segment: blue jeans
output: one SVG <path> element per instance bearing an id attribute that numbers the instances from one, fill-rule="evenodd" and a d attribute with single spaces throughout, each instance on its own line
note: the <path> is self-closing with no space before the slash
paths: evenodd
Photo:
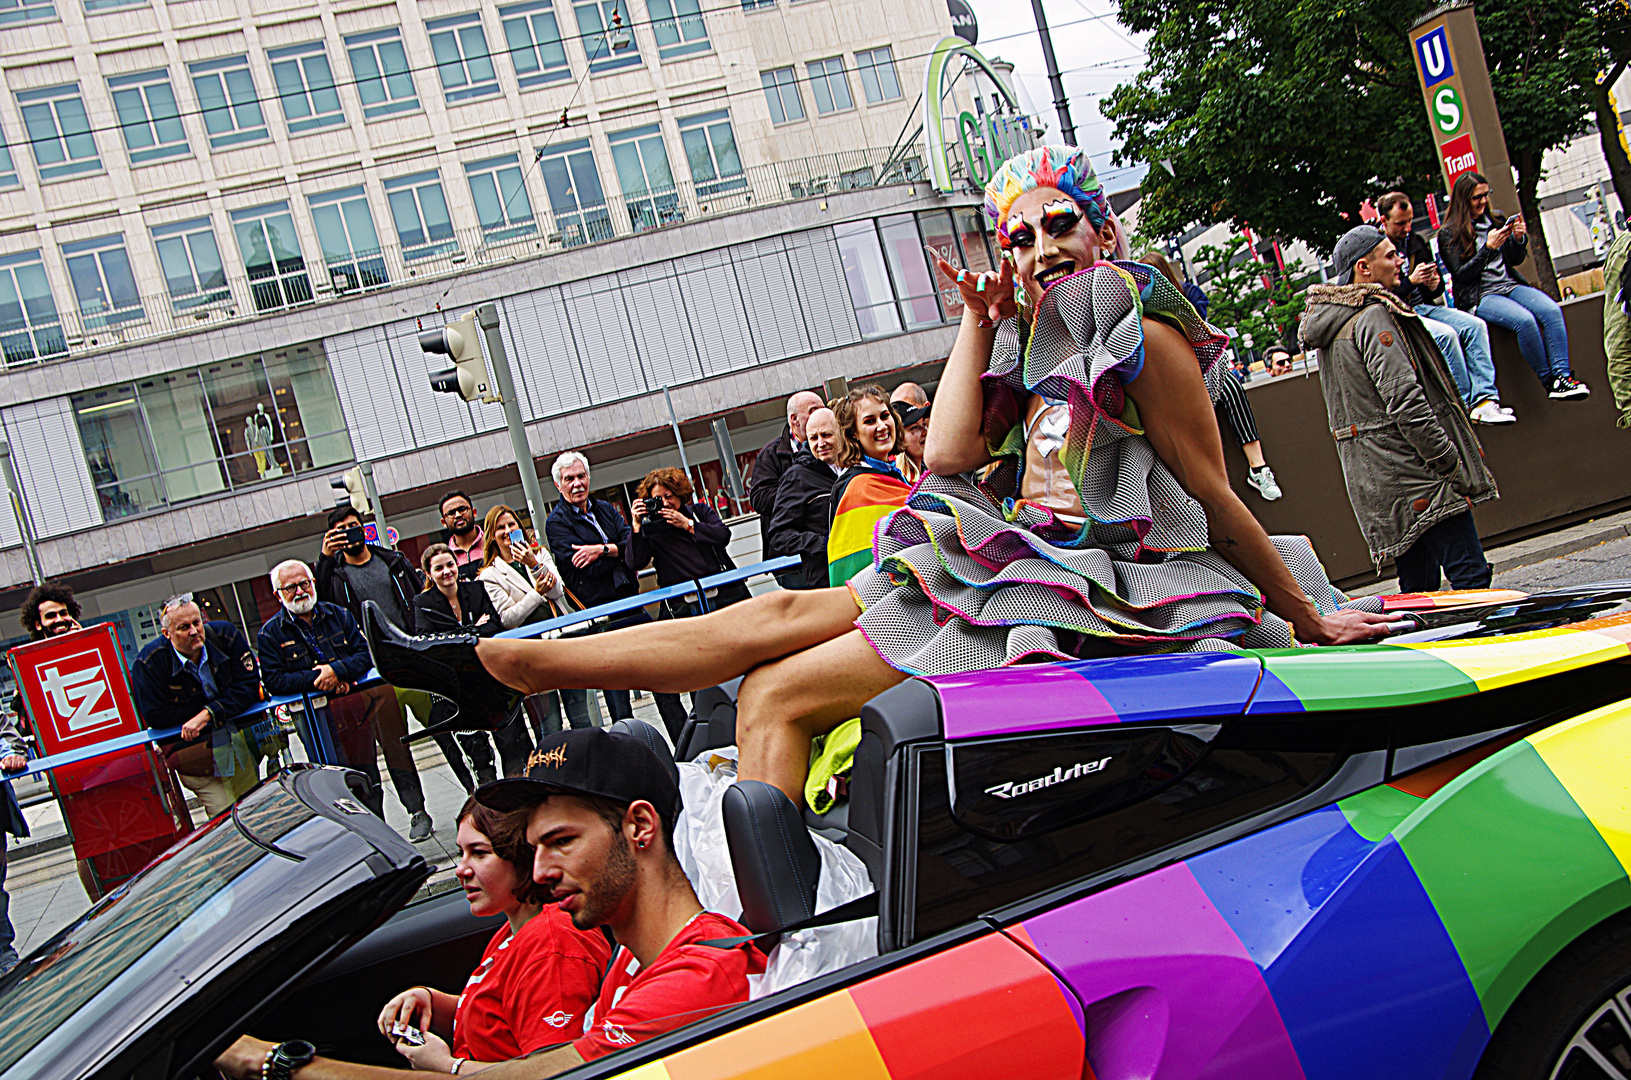
<path id="1" fill-rule="evenodd" d="M 15 933 L 9 914 L 9 897 L 4 888 L 7 865 L 7 849 L 8 835 L 0 829 L 0 975 L 18 963 L 19 957 L 14 947 Z"/>
<path id="2" fill-rule="evenodd" d="M 1416 312 L 1436 342 L 1447 363 L 1458 390 L 1466 405 L 1474 406 L 1486 400 L 1499 401 L 1487 324 L 1476 315 L 1453 308 L 1423 304 L 1415 307 Z"/>
<path id="3" fill-rule="evenodd" d="M 1493 570 L 1484 555 L 1472 513 L 1465 511 L 1439 522 L 1425 531 L 1410 547 L 1395 558 L 1400 593 L 1437 592 L 1441 584 L 1441 570 L 1449 578 L 1451 589 L 1480 589 L 1490 587 Z"/>
<path id="4" fill-rule="evenodd" d="M 1555 378 L 1572 374 L 1565 323 L 1559 305 L 1538 289 L 1520 284 L 1509 295 L 1483 294 L 1475 313 L 1488 323 L 1511 330 L 1517 336 L 1521 353 L 1543 384 L 1549 385 Z"/>

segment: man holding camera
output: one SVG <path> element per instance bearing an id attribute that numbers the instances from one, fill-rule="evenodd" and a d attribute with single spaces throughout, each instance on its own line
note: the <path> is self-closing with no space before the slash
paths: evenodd
<path id="1" fill-rule="evenodd" d="M 361 627 L 363 600 L 373 600 L 388 621 L 410 633 L 414 632 L 413 599 L 422 586 L 419 574 L 400 552 L 366 542 L 360 515 L 347 503 L 330 510 L 320 556 L 315 567 L 316 598 L 344 608 Z M 424 797 L 413 756 L 401 740 L 408 733 L 400 692 L 382 683 L 332 700 L 335 720 L 343 724 L 366 723 L 384 754 L 399 802 L 410 815 L 414 840 L 428 838 L 432 824 L 424 809 Z M 383 795 L 376 790 L 377 812 L 382 814 Z M 426 702 L 420 721 L 428 720 L 429 706 Z"/>

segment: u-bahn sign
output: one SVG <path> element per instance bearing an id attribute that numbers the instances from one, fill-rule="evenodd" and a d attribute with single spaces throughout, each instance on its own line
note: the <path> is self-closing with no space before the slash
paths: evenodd
<path id="1" fill-rule="evenodd" d="M 1494 98 L 1474 10 L 1470 3 L 1442 8 L 1410 29 L 1413 56 L 1447 193 L 1458 177 L 1472 170 L 1487 176 L 1491 189 L 1491 206 L 1509 215 L 1518 211 L 1519 207 L 1499 113 Z"/>
<path id="2" fill-rule="evenodd" d="M 1020 114 L 1018 102 L 988 60 L 963 38 L 949 35 L 936 44 L 926 63 L 922 96 L 923 124 L 932 182 L 938 190 L 949 193 L 955 190 L 952 179 L 953 153 L 958 155 L 972 183 L 982 187 L 1005 159 L 1031 147 L 1029 120 Z M 961 72 L 953 63 L 967 59 L 989 78 L 1004 107 L 987 109 L 978 93 L 971 95 L 976 111 L 960 109 L 953 118 L 948 111 L 959 107 L 954 99 L 948 99 L 952 83 Z M 947 126 L 954 119 L 953 140 L 948 145 Z"/>

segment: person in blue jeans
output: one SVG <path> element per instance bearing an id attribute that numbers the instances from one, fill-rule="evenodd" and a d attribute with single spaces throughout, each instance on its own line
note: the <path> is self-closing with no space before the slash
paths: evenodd
<path id="1" fill-rule="evenodd" d="M 1451 274 L 1456 307 L 1517 335 L 1521 353 L 1554 400 L 1573 400 L 1588 397 L 1591 389 L 1573 376 L 1569 360 L 1567 334 L 1560 306 L 1546 294 L 1528 284 L 1515 268 L 1526 258 L 1527 230 L 1521 213 L 1509 219 L 1490 208 L 1488 179 L 1476 172 L 1466 172 L 1455 181 L 1445 222 L 1438 235 L 1438 251 Z"/>
<path id="2" fill-rule="evenodd" d="M 1392 290 L 1417 313 L 1443 356 L 1473 422 L 1498 425 L 1516 423 L 1512 409 L 1501 407 L 1487 325 L 1478 315 L 1443 305 L 1444 285 L 1436 262 L 1424 236 L 1413 231 L 1413 205 L 1405 193 L 1396 191 L 1383 195 L 1377 202 L 1382 231 L 1393 241 L 1402 260 L 1398 285 Z"/>

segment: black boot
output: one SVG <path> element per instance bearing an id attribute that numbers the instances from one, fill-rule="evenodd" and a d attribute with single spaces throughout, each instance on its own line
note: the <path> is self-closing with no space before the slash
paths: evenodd
<path id="1" fill-rule="evenodd" d="M 410 742 L 443 731 L 469 731 L 492 730 L 504 725 L 515 715 L 524 695 L 503 685 L 488 673 L 476 655 L 477 636 L 472 633 L 406 634 L 384 618 L 375 602 L 363 601 L 363 631 L 374 665 L 384 680 L 394 686 L 426 691 L 451 701 L 457 710 L 454 716 L 410 737 Z"/>

